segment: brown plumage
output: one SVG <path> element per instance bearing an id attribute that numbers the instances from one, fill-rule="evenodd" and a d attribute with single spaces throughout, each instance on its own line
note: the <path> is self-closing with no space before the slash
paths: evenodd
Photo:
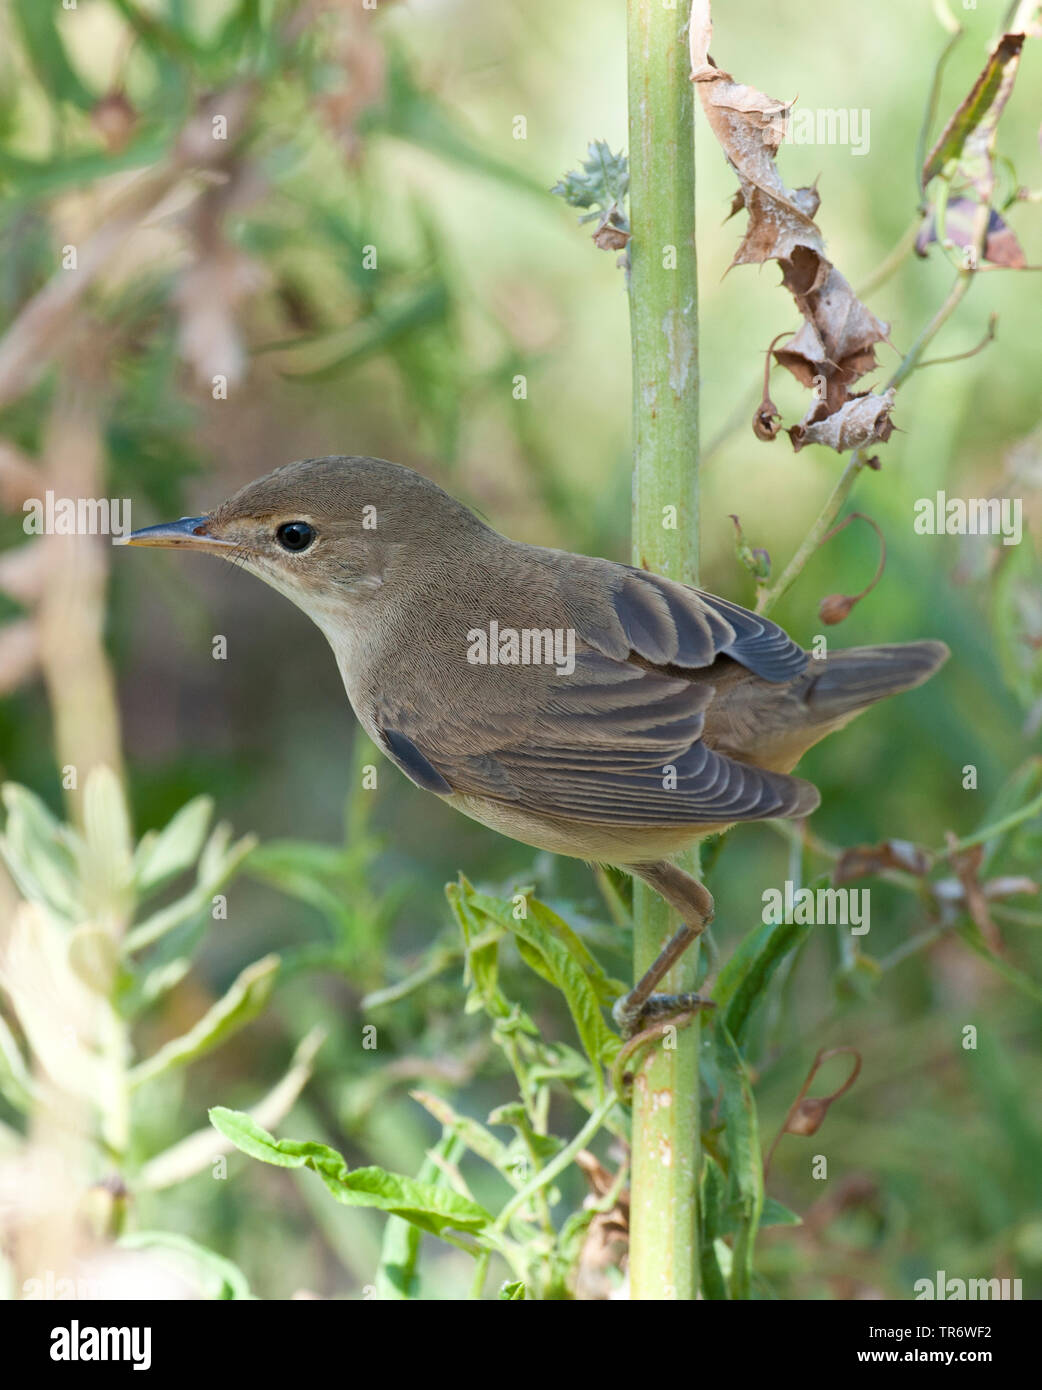
<path id="1" fill-rule="evenodd" d="M 699 884 L 663 860 L 692 841 L 742 820 L 807 816 L 820 802 L 814 786 L 789 774 L 806 750 L 876 701 L 924 682 L 949 655 L 944 644 L 931 641 L 847 650 L 814 660 L 771 621 L 693 587 L 608 561 L 523 544 L 504 538 L 429 480 L 398 465 L 368 458 L 336 457 L 296 463 L 246 486 L 208 516 L 133 533 L 131 544 L 186 545 L 234 558 L 296 603 L 323 629 L 332 647 L 353 709 L 368 734 L 413 782 L 501 833 L 546 850 L 625 867 L 643 877 L 681 911 L 691 940 L 711 913 L 711 898 Z M 529 632 L 531 664 L 479 662 L 480 637 Z M 631 995 L 628 1023 L 639 1013 L 662 972 Z"/>

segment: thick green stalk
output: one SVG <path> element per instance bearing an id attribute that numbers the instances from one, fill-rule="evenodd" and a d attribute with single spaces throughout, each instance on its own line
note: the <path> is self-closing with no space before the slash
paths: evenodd
<path id="1" fill-rule="evenodd" d="M 697 578 L 699 534 L 698 481 L 698 327 L 695 241 L 693 107 L 683 8 L 667 9 L 660 0 L 628 0 L 630 219 L 630 292 L 633 369 L 634 465 L 633 563 L 689 583 Z M 698 1086 L 699 1024 L 697 1014 L 691 1024 L 646 1051 L 635 1076 L 633 1099 L 630 1276 L 633 1299 L 693 1299 L 697 1292 Z M 645 884 L 634 882 L 635 979 L 645 971 L 678 923 L 663 903 Z M 693 948 L 674 970 L 665 985 L 671 992 L 693 989 L 697 955 Z M 685 867 L 697 870 L 697 856 L 691 855 Z"/>

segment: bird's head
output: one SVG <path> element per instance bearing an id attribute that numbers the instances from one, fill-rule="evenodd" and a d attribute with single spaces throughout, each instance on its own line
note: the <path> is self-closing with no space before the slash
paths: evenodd
<path id="1" fill-rule="evenodd" d="M 327 619 L 374 597 L 402 573 L 449 562 L 458 545 L 486 527 L 475 515 L 428 479 L 400 465 L 368 457 L 337 457 L 298 461 L 250 483 L 210 513 L 134 531 L 120 543 L 137 546 L 173 547 L 215 554 L 245 568 L 294 602 L 325 628 Z"/>

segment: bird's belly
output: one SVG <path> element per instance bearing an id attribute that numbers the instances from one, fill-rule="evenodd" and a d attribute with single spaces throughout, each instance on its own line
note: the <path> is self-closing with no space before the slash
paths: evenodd
<path id="1" fill-rule="evenodd" d="M 640 863 L 672 855 L 703 837 L 726 829 L 726 824 L 687 826 L 636 826 L 592 824 L 529 812 L 509 803 L 459 794 L 443 797 L 445 802 L 469 817 L 506 836 L 545 851 L 595 862 L 622 865 Z"/>

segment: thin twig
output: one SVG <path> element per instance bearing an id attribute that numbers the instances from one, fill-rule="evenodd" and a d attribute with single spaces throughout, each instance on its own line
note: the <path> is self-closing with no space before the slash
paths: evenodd
<path id="1" fill-rule="evenodd" d="M 921 361 L 917 366 L 916 370 L 921 370 L 931 366 L 952 363 L 974 357 L 995 339 L 998 316 L 994 311 L 989 317 L 989 323 L 985 334 L 981 341 L 972 349 L 962 353 Z"/>

